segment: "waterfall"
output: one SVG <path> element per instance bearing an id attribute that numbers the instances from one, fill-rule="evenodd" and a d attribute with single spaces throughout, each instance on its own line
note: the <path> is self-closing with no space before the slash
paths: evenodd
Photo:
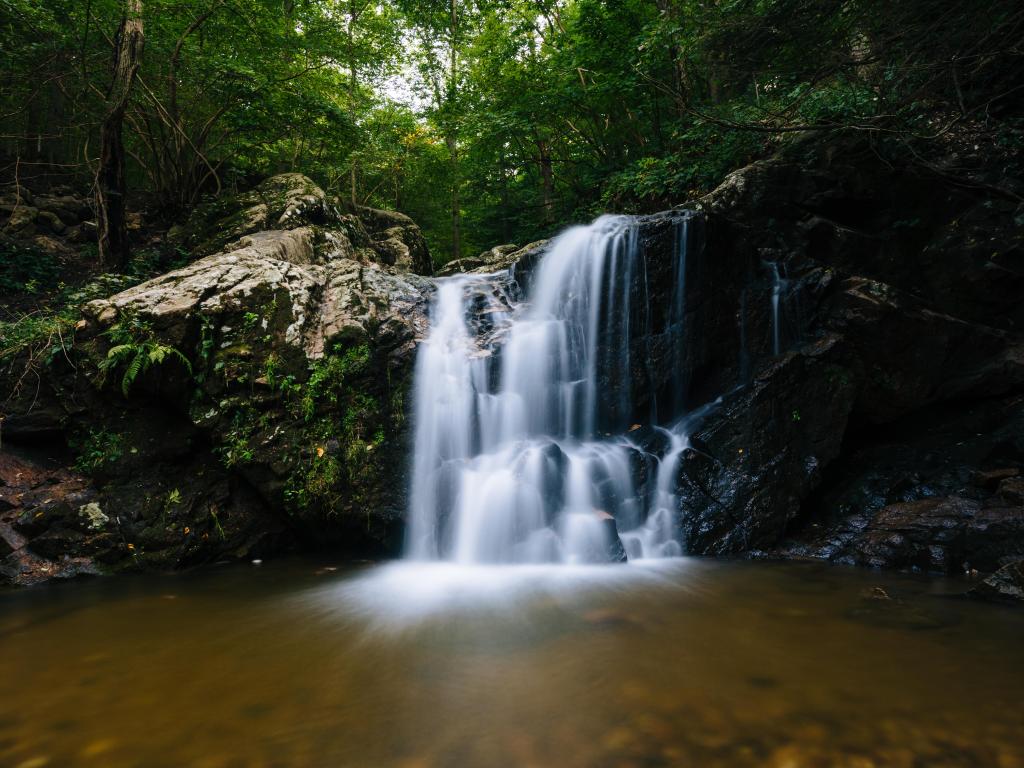
<path id="1" fill-rule="evenodd" d="M 765 262 L 772 274 L 771 309 L 771 325 L 773 354 L 777 355 L 794 343 L 800 336 L 804 315 L 801 297 L 800 282 L 791 278 L 787 273 L 785 264 L 777 262 Z"/>
<path id="2" fill-rule="evenodd" d="M 782 295 L 787 283 L 782 276 L 778 262 L 769 262 L 770 267 L 773 275 L 773 284 L 771 296 L 772 314 L 772 331 L 773 355 L 780 355 L 782 343 L 781 338 L 782 331 L 781 326 L 780 307 Z"/>
<path id="3" fill-rule="evenodd" d="M 661 449 L 648 452 L 634 439 L 634 365 L 637 336 L 650 333 L 646 267 L 637 221 L 625 216 L 603 216 L 590 225 L 571 228 L 555 239 L 531 275 L 525 297 L 513 271 L 488 275 L 464 275 L 438 280 L 429 333 L 418 351 L 414 385 L 415 440 L 407 550 L 409 558 L 467 563 L 589 563 L 620 559 L 619 533 L 630 558 L 680 555 L 675 488 L 679 462 L 688 442 L 680 419 L 674 428 L 657 427 L 654 437 Z M 672 271 L 674 282 L 665 330 L 676 345 L 681 343 L 687 228 L 683 218 Z M 653 480 L 644 469 L 656 465 Z"/>

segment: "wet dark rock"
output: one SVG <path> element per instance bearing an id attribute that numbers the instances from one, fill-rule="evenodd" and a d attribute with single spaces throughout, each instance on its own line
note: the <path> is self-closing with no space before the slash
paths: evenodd
<path id="1" fill-rule="evenodd" d="M 1002 254 L 1020 251 L 1010 210 L 984 196 L 902 177 L 872 160 L 866 148 L 854 143 L 840 160 L 816 152 L 814 144 L 801 144 L 798 152 L 784 153 L 736 172 L 698 205 L 706 218 L 705 268 L 698 281 L 716 317 L 694 321 L 716 353 L 691 375 L 690 396 L 704 401 L 728 392 L 695 434 L 702 450 L 687 451 L 680 469 L 681 523 L 690 552 L 722 553 L 761 550 L 776 556 L 957 572 L 967 567 L 987 571 L 1024 552 L 1019 532 L 1020 496 L 1013 479 L 1024 465 L 1024 413 L 1018 394 L 1024 386 L 1024 348 L 1018 332 L 1024 318 L 1018 297 L 1024 280 L 1017 256 L 1001 255 L 1009 270 L 1002 285 L 991 267 L 993 254 L 957 231 L 965 220 Z M 786 278 L 780 318 L 783 355 L 774 355 L 771 292 L 775 273 Z M 795 355 L 802 357 L 800 376 L 786 376 L 782 363 Z M 833 352 L 808 359 L 805 348 L 826 343 Z M 807 403 L 835 403 L 820 412 Z M 700 381 L 715 383 L 702 392 Z"/>
<path id="2" fill-rule="evenodd" d="M 1024 546 L 1024 507 L 988 507 L 975 500 L 953 496 L 903 502 L 883 507 L 873 514 L 857 515 L 847 519 L 838 527 L 830 529 L 807 550 L 796 546 L 789 547 L 787 552 L 819 555 L 839 563 L 946 573 L 960 573 L 973 569 L 989 572 L 998 568 L 1005 559 L 1018 554 Z"/>
<path id="3" fill-rule="evenodd" d="M 969 596 L 986 600 L 1015 602 L 1024 604 L 1024 559 L 1006 565 L 988 577 L 968 592 Z"/>
<path id="4" fill-rule="evenodd" d="M 831 337 L 782 356 L 756 378 L 750 386 L 727 396 L 719 408 L 712 411 L 695 435 L 705 450 L 687 449 L 680 464 L 680 497 L 684 545 L 690 552 L 723 553 L 756 549 L 774 544 L 799 512 L 800 503 L 820 479 L 821 468 L 837 456 L 855 395 L 854 378 L 849 372 L 846 353 L 839 337 Z"/>
<path id="5" fill-rule="evenodd" d="M 996 495 L 1009 506 L 1024 506 L 1024 477 L 1017 476 L 1013 476 L 1000 481 L 996 490 Z"/>
<path id="6" fill-rule="evenodd" d="M 890 286 L 858 278 L 846 281 L 839 286 L 841 292 L 824 307 L 829 328 L 844 335 L 855 352 L 861 374 L 856 411 L 873 423 L 887 423 L 934 403 L 964 397 L 986 397 L 1004 394 L 1024 385 L 1024 347 L 1014 344 L 1005 332 L 943 315 L 922 305 Z"/>
<path id="7" fill-rule="evenodd" d="M 861 595 L 862 599 L 869 600 L 883 600 L 888 601 L 892 599 L 884 588 L 878 586 L 862 591 Z"/>
<path id="8" fill-rule="evenodd" d="M 625 548 L 619 534 L 615 518 L 606 514 L 602 514 L 602 522 L 605 532 L 605 537 L 607 541 L 607 553 L 609 561 L 615 563 L 625 562 L 628 560 Z"/>
<path id="9" fill-rule="evenodd" d="M 856 564 L 948 572 L 974 567 L 989 571 L 998 565 L 1000 553 L 1014 551 L 1024 543 L 1024 514 L 1014 514 L 1007 510 L 983 509 L 976 501 L 955 497 L 905 502 L 884 507 L 870 520 L 861 536 L 854 542 L 850 556 Z M 989 539 L 1001 539 L 1001 547 Z"/>
<path id="10" fill-rule="evenodd" d="M 1020 478 L 1009 477 L 993 488 L 992 482 L 975 482 L 994 465 L 1002 477 L 1008 473 L 1007 463 L 1020 462 L 1022 457 L 1009 448 L 1024 427 L 1024 399 L 1016 396 L 967 404 L 927 408 L 885 429 L 874 429 L 846 438 L 844 453 L 831 467 L 821 488 L 808 498 L 790 534 L 775 553 L 790 557 L 814 557 L 842 563 L 962 573 L 966 569 L 995 570 L 1006 557 L 1019 554 L 1022 543 L 1019 532 L 1024 509 L 1016 492 Z"/>
<path id="11" fill-rule="evenodd" d="M 973 473 L 971 479 L 974 485 L 989 491 L 994 490 L 1001 485 L 1002 481 L 1012 478 L 1016 478 L 1020 473 L 1020 469 L 1016 467 L 1004 468 L 986 471 L 980 471 Z"/>

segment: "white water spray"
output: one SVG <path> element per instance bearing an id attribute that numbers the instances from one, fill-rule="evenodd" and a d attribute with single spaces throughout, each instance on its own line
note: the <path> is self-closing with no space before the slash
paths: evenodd
<path id="1" fill-rule="evenodd" d="M 555 240 L 532 276 L 532 289 L 525 301 L 517 302 L 511 274 L 459 276 L 439 281 L 428 337 L 420 347 L 415 378 L 416 433 L 407 553 L 412 559 L 476 563 L 594 563 L 620 559 L 616 527 L 630 558 L 678 556 L 676 482 L 680 459 L 688 443 L 683 428 L 666 429 L 660 458 L 641 449 L 629 436 L 633 411 L 633 366 L 633 335 L 650 329 L 636 329 L 633 316 L 650 318 L 650 307 L 636 305 L 633 275 L 646 268 L 634 219 L 606 215 L 589 226 L 572 228 Z M 681 334 L 687 232 L 683 219 L 668 324 L 671 334 Z M 644 468 L 656 465 L 653 479 L 641 483 Z"/>

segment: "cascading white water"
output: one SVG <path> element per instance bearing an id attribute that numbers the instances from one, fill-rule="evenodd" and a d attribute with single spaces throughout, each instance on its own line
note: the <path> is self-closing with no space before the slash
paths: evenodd
<path id="1" fill-rule="evenodd" d="M 651 488 L 637 486 L 637 467 L 653 461 L 629 436 L 632 404 L 633 272 L 645 267 L 638 244 L 638 227 L 632 218 L 606 216 L 585 227 L 574 227 L 557 238 L 534 271 L 527 300 L 516 302 L 512 274 L 460 276 L 439 281 L 428 337 L 420 347 L 415 375 L 416 430 L 407 555 L 417 560 L 449 560 L 461 563 L 587 563 L 617 559 L 616 524 L 630 558 L 679 555 L 675 487 L 679 461 L 688 441 L 681 427 L 663 430 L 666 445 Z M 668 325 L 672 334 L 681 333 L 687 232 L 683 218 Z"/>
<path id="2" fill-rule="evenodd" d="M 773 354 L 778 355 L 799 336 L 802 314 L 801 299 L 798 282 L 793 280 L 787 273 L 785 264 L 777 262 L 766 262 L 772 274 L 771 311 L 771 325 Z"/>
<path id="3" fill-rule="evenodd" d="M 780 354 L 782 345 L 781 336 L 782 335 L 780 306 L 782 295 L 786 287 L 786 282 L 782 276 L 779 265 L 775 262 L 770 262 L 770 267 L 773 274 L 773 284 L 771 296 L 772 312 L 772 330 L 773 354 L 777 355 Z"/>

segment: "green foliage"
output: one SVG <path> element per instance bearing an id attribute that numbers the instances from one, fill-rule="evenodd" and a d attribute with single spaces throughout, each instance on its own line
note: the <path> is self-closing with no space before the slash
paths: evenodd
<path id="1" fill-rule="evenodd" d="M 361 438 L 366 434 L 367 428 L 379 415 L 379 404 L 375 398 L 364 393 L 356 393 L 351 396 L 343 421 L 344 433 L 349 436 Z"/>
<path id="2" fill-rule="evenodd" d="M 106 467 L 114 464 L 123 457 L 124 449 L 123 435 L 104 429 L 91 429 L 80 443 L 73 446 L 77 450 L 78 456 L 75 466 L 78 471 L 88 475 L 95 475 Z"/>
<path id="3" fill-rule="evenodd" d="M 73 343 L 75 323 L 77 319 L 77 312 L 68 308 L 62 307 L 55 311 L 39 311 L 22 314 L 9 321 L 0 321 L 0 364 L 14 365 L 24 358 L 25 365 L 51 364 L 58 355 L 69 355 Z"/>
<path id="4" fill-rule="evenodd" d="M 52 290 L 57 284 L 61 275 L 61 265 L 59 259 L 51 252 L 5 236 L 0 236 L 0 295 L 20 293 L 30 294 Z"/>
<path id="5" fill-rule="evenodd" d="M 333 405 L 337 404 L 347 377 L 361 375 L 365 370 L 370 358 L 369 345 L 361 344 L 344 350 L 337 345 L 327 356 L 315 363 L 305 387 L 300 406 L 301 414 L 307 422 L 313 420 L 318 403 L 323 402 Z"/>
<path id="6" fill-rule="evenodd" d="M 254 411 L 247 407 L 242 407 L 235 412 L 232 418 L 231 424 L 224 436 L 223 443 L 215 449 L 227 469 L 250 463 L 254 457 L 251 441 L 253 435 L 258 427 L 258 421 Z"/>
<path id="7" fill-rule="evenodd" d="M 297 419 L 301 419 L 302 456 L 297 460 L 286 484 L 285 497 L 290 508 L 300 510 L 315 508 L 330 514 L 337 510 L 342 503 L 357 504 L 372 503 L 372 494 L 384 477 L 384 458 L 379 455 L 388 438 L 401 423 L 403 399 L 399 391 L 393 391 L 385 408 L 370 390 L 378 391 L 370 349 L 365 343 L 347 347 L 339 344 L 334 346 L 326 357 L 315 364 L 305 385 L 290 395 Z"/>
<path id="8" fill-rule="evenodd" d="M 73 289 L 59 282 L 45 306 L 32 311 L 13 314 L 9 319 L 0 320 L 0 379 L 9 385 L 9 390 L 0 394 L 8 398 L 16 396 L 23 390 L 27 382 L 33 381 L 52 365 L 75 366 L 75 329 L 80 316 L 80 306 L 89 301 L 121 290 L 134 282 L 131 278 L 119 275 L 101 275 L 84 285 Z"/>
<path id="9" fill-rule="evenodd" d="M 110 371 L 121 371 L 121 390 L 124 396 L 128 397 L 130 389 L 138 377 L 154 366 L 159 366 L 168 361 L 175 361 L 185 367 L 191 376 L 192 370 L 191 363 L 185 355 L 175 347 L 161 343 L 156 339 L 150 326 L 144 321 L 133 315 L 128 315 L 103 333 L 113 342 L 105 357 L 99 364 L 101 382 Z"/>
<path id="10" fill-rule="evenodd" d="M 564 224 L 607 209 L 642 211 L 683 202 L 714 187 L 728 172 L 781 146 L 785 137 L 810 131 L 867 135 L 877 151 L 907 165 L 929 165 L 931 149 L 947 147 L 955 123 L 989 133 L 1019 173 L 1019 84 L 1024 77 L 1019 8 L 1010 0 L 971 4 L 958 0 L 765 0 L 709 2 L 702 0 L 493 0 L 488 2 L 391 0 L 370 2 L 252 0 L 242 6 L 227 0 L 154 0 L 143 4 L 146 45 L 124 128 L 132 192 L 147 191 L 168 221 L 208 198 L 215 212 L 218 193 L 246 189 L 266 174 L 291 170 L 305 171 L 342 200 L 402 210 L 418 221 L 438 262 L 503 242 L 525 243 L 551 234 Z M 0 28 L 0 61 L 7 78 L 0 105 L 8 123 L 6 154 L 90 185 L 93 173 L 85 160 L 106 110 L 111 44 L 124 9 L 120 0 L 5 0 Z M 0 288 L 37 289 L 57 279 L 51 266 L 22 254 L 0 270 Z M 186 255 L 147 245 L 130 268 L 136 275 L 181 262 Z"/>
<path id="11" fill-rule="evenodd" d="M 341 464 L 335 456 L 325 453 L 321 455 L 314 453 L 308 465 L 299 472 L 291 476 L 285 492 L 286 500 L 300 509 L 306 509 L 314 502 L 331 511 L 340 497 L 340 485 L 344 477 Z"/>
<path id="12" fill-rule="evenodd" d="M 226 540 L 227 538 L 226 534 L 221 524 L 216 508 L 211 505 L 209 513 L 216 533 L 222 541 Z"/>

